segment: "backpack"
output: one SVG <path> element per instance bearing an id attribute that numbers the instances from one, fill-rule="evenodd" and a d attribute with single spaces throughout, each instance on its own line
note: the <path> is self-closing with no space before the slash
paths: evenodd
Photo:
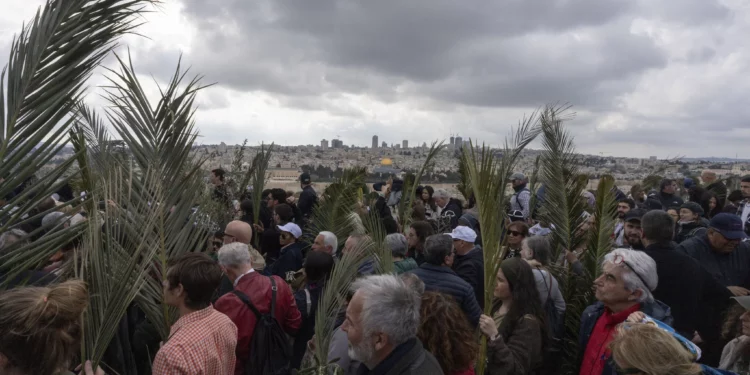
<path id="1" fill-rule="evenodd" d="M 244 375 L 288 375 L 290 371 L 290 363 L 292 355 L 292 348 L 288 339 L 280 324 L 275 317 L 277 287 L 274 278 L 270 276 L 272 296 L 270 312 L 262 315 L 245 294 L 237 290 L 231 292 L 236 296 L 255 314 L 257 320 L 250 344 L 250 356 L 245 361 Z"/>

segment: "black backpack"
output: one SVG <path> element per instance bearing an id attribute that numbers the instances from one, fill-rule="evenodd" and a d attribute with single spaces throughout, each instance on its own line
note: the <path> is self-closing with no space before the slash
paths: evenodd
<path id="1" fill-rule="evenodd" d="M 270 277 L 272 293 L 270 312 L 262 315 L 245 294 L 237 290 L 231 292 L 236 296 L 255 314 L 257 320 L 250 344 L 250 356 L 246 359 L 244 371 L 244 375 L 288 375 L 290 371 L 290 364 L 292 353 L 290 342 L 280 324 L 275 317 L 277 287 L 274 278 Z"/>

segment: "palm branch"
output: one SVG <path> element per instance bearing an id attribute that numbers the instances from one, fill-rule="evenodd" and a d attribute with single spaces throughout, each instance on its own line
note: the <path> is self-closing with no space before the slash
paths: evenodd
<path id="1" fill-rule="evenodd" d="M 412 205 L 416 198 L 415 196 L 417 187 L 425 174 L 432 166 L 434 158 L 445 148 L 444 141 L 434 141 L 431 145 L 424 162 L 413 179 L 404 180 L 404 183 L 402 196 L 398 206 L 399 224 L 404 231 L 407 231 L 412 221 L 412 213 L 413 207 Z"/>
<path id="2" fill-rule="evenodd" d="M 597 188 L 596 205 L 594 213 L 596 220 L 588 232 L 587 249 L 582 255 L 580 260 L 583 264 L 584 272 L 583 276 L 574 275 L 569 269 L 556 268 L 559 276 L 565 276 L 561 280 L 565 280 L 562 291 L 567 305 L 565 317 L 564 358 L 564 368 L 566 373 L 576 373 L 579 365 L 577 360 L 579 351 L 578 338 L 581 316 L 586 307 L 594 303 L 596 299 L 591 287 L 594 281 L 601 272 L 601 263 L 604 256 L 613 248 L 612 235 L 614 231 L 617 202 L 614 192 L 615 182 L 613 176 L 605 175 L 600 180 Z"/>
<path id="3" fill-rule="evenodd" d="M 520 122 L 511 141 L 506 140 L 502 155 L 499 159 L 489 146 L 483 146 L 478 152 L 472 143 L 469 149 L 464 148 L 462 156 L 468 178 L 477 205 L 479 225 L 482 229 L 482 242 L 484 261 L 484 278 L 485 290 L 484 303 L 486 315 L 491 315 L 493 292 L 500 263 L 504 256 L 502 242 L 505 225 L 504 199 L 507 186 L 507 180 L 513 171 L 518 157 L 523 149 L 539 135 L 538 117 L 535 113 Z M 478 373 L 484 374 L 487 345 L 486 338 L 482 337 L 481 349 L 478 364 Z"/>
<path id="4" fill-rule="evenodd" d="M 343 243 L 354 229 L 355 222 L 351 220 L 350 215 L 358 209 L 360 190 L 366 175 L 366 168 L 358 167 L 344 170 L 342 176 L 328 186 L 323 192 L 319 202 L 313 211 L 311 219 L 305 230 L 306 235 L 303 237 L 314 239 L 322 231 L 329 231 L 335 234 L 339 243 Z"/>
<path id="5" fill-rule="evenodd" d="M 538 204 L 537 197 L 536 193 L 539 187 L 539 173 L 540 169 L 541 155 L 538 155 L 535 159 L 533 170 L 530 177 L 529 182 L 529 188 L 531 195 L 529 205 L 529 217 L 536 218 L 538 214 L 536 210 Z"/>
<path id="6" fill-rule="evenodd" d="M 110 104 L 106 114 L 116 133 L 124 141 L 133 157 L 133 168 L 129 168 L 129 178 L 130 194 L 146 201 L 149 211 L 143 221 L 149 227 L 135 227 L 155 251 L 149 259 L 149 277 L 139 284 L 135 296 L 138 304 L 163 338 L 167 338 L 170 326 L 176 317 L 174 311 L 161 303 L 162 291 L 161 285 L 166 276 L 167 260 L 183 253 L 202 249 L 212 228 L 197 223 L 194 207 L 205 200 L 205 191 L 200 172 L 205 159 L 194 160 L 190 155 L 190 151 L 197 136 L 193 120 L 195 96 L 201 88 L 198 76 L 184 83 L 186 72 L 182 72 L 179 63 L 172 78 L 164 88 L 159 87 L 161 97 L 154 108 L 150 103 L 130 61 L 126 62 L 118 57 L 119 71 L 112 70 L 106 98 Z M 113 163 L 112 169 L 122 168 L 122 163 Z M 123 315 L 126 310 L 117 310 Z"/>
<path id="7" fill-rule="evenodd" d="M 27 188 L 12 197 L 10 193 L 34 176 L 65 147 L 76 116 L 71 116 L 85 92 L 84 84 L 92 72 L 112 49 L 118 38 L 136 28 L 135 17 L 153 0 L 64 0 L 47 0 L 45 4 L 13 40 L 8 64 L 0 75 L 0 196 L 9 198 L 0 210 L 0 217 L 6 218 L 0 226 L 0 233 L 39 218 L 44 213 L 29 215 L 32 210 L 71 179 L 70 170 L 77 158 L 69 158 L 38 178 L 33 189 Z M 33 253 L 22 247 L 3 256 L 2 267 L 4 274 L 15 275 L 44 261 L 76 233 L 48 235 L 34 242 Z"/>
<path id="8" fill-rule="evenodd" d="M 262 194 L 265 187 L 266 176 L 274 145 L 273 143 L 267 147 L 263 144 L 258 152 L 254 157 L 251 164 L 248 169 L 247 173 L 244 176 L 240 186 L 245 188 L 251 180 L 252 182 L 252 191 L 253 207 L 254 223 L 259 224 L 261 205 L 263 198 Z M 255 242 L 256 247 L 258 247 L 259 239 L 256 235 Z"/>
<path id="9" fill-rule="evenodd" d="M 385 241 L 386 233 L 383 223 L 375 212 L 371 212 L 361 215 L 362 228 L 354 228 L 353 233 L 364 234 L 368 235 L 372 242 L 371 251 L 371 256 L 375 264 L 375 268 L 378 273 L 385 274 L 389 274 L 394 273 L 394 264 L 391 250 Z"/>

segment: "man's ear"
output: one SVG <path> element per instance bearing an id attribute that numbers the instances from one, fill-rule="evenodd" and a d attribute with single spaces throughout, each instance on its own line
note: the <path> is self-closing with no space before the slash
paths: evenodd
<path id="1" fill-rule="evenodd" d="M 637 301 L 642 297 L 644 292 L 640 289 L 636 289 L 636 290 L 632 292 L 631 296 L 628 298 L 633 298 L 630 300 L 634 301 Z"/>

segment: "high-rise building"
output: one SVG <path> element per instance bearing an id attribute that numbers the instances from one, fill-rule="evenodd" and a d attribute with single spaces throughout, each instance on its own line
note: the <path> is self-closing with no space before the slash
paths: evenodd
<path id="1" fill-rule="evenodd" d="M 320 147 L 323 149 L 328 149 L 329 145 L 329 144 L 328 140 L 324 139 L 321 141 Z"/>
<path id="2" fill-rule="evenodd" d="M 343 148 L 343 143 L 341 140 L 337 139 L 333 139 L 331 142 L 332 148 L 336 149 L 337 148 Z"/>
<path id="3" fill-rule="evenodd" d="M 408 149 L 408 140 L 403 140 L 402 143 L 402 148 L 404 149 Z"/>
<path id="4" fill-rule="evenodd" d="M 450 146 L 448 147 L 453 148 L 455 143 L 454 144 L 455 138 L 455 137 L 451 135 L 450 140 Z"/>
<path id="5" fill-rule="evenodd" d="M 459 149 L 463 147 L 463 141 L 462 137 L 458 136 L 456 136 L 454 140 L 454 148 Z"/>
<path id="6" fill-rule="evenodd" d="M 381 145 L 382 148 L 388 148 L 388 146 L 386 142 L 384 140 Z"/>
<path id="7" fill-rule="evenodd" d="M 374 149 L 378 148 L 378 136 L 376 135 L 375 134 L 372 138 L 372 148 Z"/>

